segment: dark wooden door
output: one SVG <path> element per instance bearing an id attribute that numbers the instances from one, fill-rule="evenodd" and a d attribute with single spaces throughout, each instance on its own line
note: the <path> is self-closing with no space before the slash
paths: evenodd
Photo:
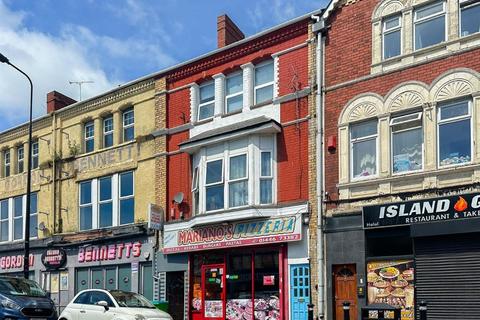
<path id="1" fill-rule="evenodd" d="M 334 293 L 334 300 L 335 318 L 337 320 L 343 320 L 344 318 L 343 303 L 346 301 L 350 302 L 350 320 L 357 320 L 357 280 L 356 269 L 355 265 L 338 265 L 333 267 Z"/>
<path id="2" fill-rule="evenodd" d="M 185 276 L 183 271 L 178 272 L 166 272 L 166 299 L 168 302 L 168 312 L 172 317 L 174 319 L 184 319 L 185 288 L 184 283 Z"/>

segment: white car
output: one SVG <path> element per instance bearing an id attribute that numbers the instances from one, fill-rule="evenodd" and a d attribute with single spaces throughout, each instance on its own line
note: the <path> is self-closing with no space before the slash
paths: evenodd
<path id="1" fill-rule="evenodd" d="M 65 308 L 58 320 L 151 320 L 173 320 L 171 316 L 167 313 L 157 309 L 154 305 L 141 294 L 116 290 L 109 290 L 92 289 L 79 292 L 69 304 Z"/>

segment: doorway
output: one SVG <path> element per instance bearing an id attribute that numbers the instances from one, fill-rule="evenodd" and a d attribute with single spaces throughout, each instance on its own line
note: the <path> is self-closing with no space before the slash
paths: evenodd
<path id="1" fill-rule="evenodd" d="M 343 303 L 348 301 L 350 304 L 350 319 L 357 320 L 357 281 L 356 266 L 352 264 L 348 265 L 334 265 L 333 268 L 334 290 L 334 302 L 335 320 L 343 320 L 344 318 Z"/>
<path id="2" fill-rule="evenodd" d="M 299 265 L 291 265 L 290 270 L 290 292 L 291 314 L 291 320 L 308 320 L 308 305 L 310 302 L 310 289 L 309 268 L 308 264 L 301 264 Z"/>
<path id="3" fill-rule="evenodd" d="M 225 319 L 225 309 L 226 305 L 225 300 L 225 268 L 223 264 L 217 264 L 215 265 L 206 265 L 202 266 L 202 283 L 203 301 L 204 301 L 202 313 L 204 319 L 217 320 Z"/>
<path id="4" fill-rule="evenodd" d="M 166 299 L 168 302 L 168 312 L 172 317 L 174 319 L 184 319 L 184 311 L 185 295 L 184 278 L 185 276 L 183 271 L 178 272 L 166 272 Z"/>

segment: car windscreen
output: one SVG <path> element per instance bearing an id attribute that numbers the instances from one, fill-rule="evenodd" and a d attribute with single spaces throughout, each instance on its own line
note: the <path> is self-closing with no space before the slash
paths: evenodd
<path id="1" fill-rule="evenodd" d="M 140 294 L 130 292 L 120 291 L 110 291 L 111 294 L 115 299 L 120 307 L 143 308 L 155 308 L 155 306 L 148 300 L 143 296 Z"/>
<path id="2" fill-rule="evenodd" d="M 0 293 L 10 295 L 18 296 L 39 297 L 46 297 L 46 293 L 33 281 L 22 278 L 0 278 Z"/>

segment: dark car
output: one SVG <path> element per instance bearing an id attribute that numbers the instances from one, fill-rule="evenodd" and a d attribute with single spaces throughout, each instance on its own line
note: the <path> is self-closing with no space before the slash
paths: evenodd
<path id="1" fill-rule="evenodd" d="M 7 320 L 57 320 L 57 313 L 53 302 L 36 282 L 22 278 L 8 277 L 0 276 L 0 319 Z"/>

